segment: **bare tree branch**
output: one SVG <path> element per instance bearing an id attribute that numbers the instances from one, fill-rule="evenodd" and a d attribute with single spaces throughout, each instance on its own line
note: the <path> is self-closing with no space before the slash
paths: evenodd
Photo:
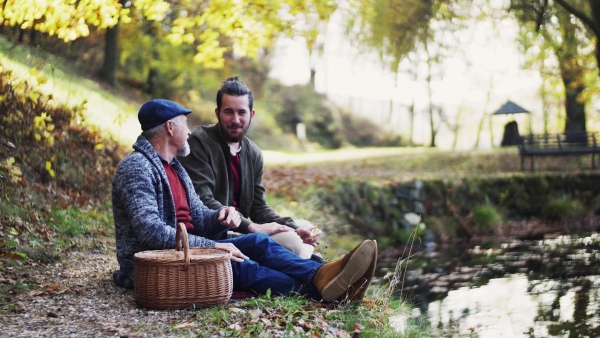
<path id="1" fill-rule="evenodd" d="M 587 26 L 592 30 L 597 37 L 600 37 L 600 29 L 597 24 L 592 18 L 588 16 L 583 12 L 577 9 L 564 0 L 553 0 L 557 3 L 570 13 L 574 15 L 578 18 Z M 597 0 L 590 0 L 590 3 L 595 1 Z"/>

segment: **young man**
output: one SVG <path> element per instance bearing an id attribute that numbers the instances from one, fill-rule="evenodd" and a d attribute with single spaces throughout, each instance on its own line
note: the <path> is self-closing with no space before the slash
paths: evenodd
<path id="1" fill-rule="evenodd" d="M 186 156 L 190 152 L 187 140 L 190 134 L 186 115 L 192 112 L 172 101 L 157 99 L 146 102 L 140 109 L 138 117 L 143 131 L 133 146 L 134 151 L 123 159 L 117 170 L 113 181 L 112 202 L 115 225 L 117 257 L 121 268 L 112 274 L 117 285 L 124 287 L 133 288 L 133 257 L 136 252 L 148 250 L 175 248 L 175 225 L 182 221 L 188 230 L 188 240 L 191 247 L 199 246 L 220 248 L 229 251 L 232 255 L 233 286 L 235 291 L 252 291 L 263 294 L 270 289 L 273 294 L 301 293 L 311 298 L 331 301 L 344 299 L 361 300 L 374 274 L 377 247 L 375 241 L 365 240 L 338 261 L 326 264 L 304 259 L 284 248 L 264 233 L 256 233 L 236 238 L 213 241 L 207 238 L 238 227 L 241 221 L 239 214 L 233 207 L 222 207 L 217 210 L 212 210 L 203 205 L 194 190 L 191 180 L 175 156 Z"/>
<path id="2" fill-rule="evenodd" d="M 244 83 L 236 77 L 231 77 L 225 81 L 217 94 L 215 112 L 218 123 L 214 125 L 206 125 L 195 129 L 189 140 L 191 151 L 190 156 L 179 159 L 191 178 L 197 193 L 205 204 L 212 209 L 218 209 L 224 206 L 234 206 L 243 216 L 240 227 L 234 231 L 242 233 L 253 233 L 262 232 L 270 235 L 283 246 L 305 258 L 310 258 L 321 232 L 307 221 L 297 222 L 288 217 L 281 217 L 266 203 L 265 190 L 262 182 L 263 170 L 263 159 L 261 151 L 257 145 L 245 136 L 255 114 L 253 107 L 253 94 Z"/>

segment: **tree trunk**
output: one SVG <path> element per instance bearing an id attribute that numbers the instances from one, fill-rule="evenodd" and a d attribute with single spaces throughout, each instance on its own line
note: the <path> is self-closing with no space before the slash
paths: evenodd
<path id="1" fill-rule="evenodd" d="M 484 111 L 481 117 L 480 121 L 478 125 L 478 129 L 477 129 L 475 145 L 474 145 L 473 149 L 478 149 L 479 147 L 480 138 L 484 123 L 485 119 L 487 115 L 484 109 Z"/>
<path id="2" fill-rule="evenodd" d="M 36 38 L 38 35 L 37 30 L 33 29 L 31 29 L 29 33 L 29 44 L 32 46 L 36 46 Z"/>
<path id="3" fill-rule="evenodd" d="M 555 54 L 558 60 L 561 76 L 565 90 L 565 109 L 566 115 L 565 132 L 586 132 L 585 102 L 581 101 L 581 94 L 586 88 L 583 80 L 585 71 L 580 63 L 579 52 L 579 41 L 577 38 L 577 28 L 571 19 L 571 16 L 558 13 L 557 17 L 562 29 L 561 35 L 562 39 L 561 48 L 555 49 Z"/>
<path id="4" fill-rule="evenodd" d="M 596 36 L 595 54 L 597 62 L 597 66 L 600 71 L 600 27 L 597 26 L 600 25 L 600 1 L 596 0 L 589 0 L 589 3 L 591 8 L 593 21 L 595 22 L 596 26 L 594 31 Z"/>
<path id="5" fill-rule="evenodd" d="M 454 140 L 452 146 L 452 150 L 455 150 L 458 142 L 459 132 L 460 134 L 461 119 L 464 108 L 460 107 L 457 112 L 456 121 L 455 125 L 453 126 L 454 136 Z"/>
<path id="6" fill-rule="evenodd" d="M 146 83 L 144 86 L 144 91 L 152 96 L 156 96 L 158 90 L 157 85 L 159 81 L 159 72 L 156 68 L 151 66 L 148 72 L 147 78 L 146 79 Z"/>
<path id="7" fill-rule="evenodd" d="M 410 125 L 409 126 L 409 146 L 413 146 L 414 144 L 414 138 L 413 140 L 414 134 L 414 123 L 415 107 L 414 96 L 411 104 L 409 108 Z"/>
<path id="8" fill-rule="evenodd" d="M 494 146 L 494 138 L 492 124 L 492 119 L 490 118 L 488 118 L 488 124 L 490 133 L 490 137 L 491 147 L 493 150 Z"/>
<path id="9" fill-rule="evenodd" d="M 569 38 L 572 36 L 566 36 L 570 31 L 565 29 L 563 49 L 556 53 L 562 80 L 564 85 L 565 95 L 565 109 L 566 115 L 565 132 L 586 132 L 585 102 L 581 102 L 581 95 L 585 88 L 583 81 L 584 71 L 578 62 L 577 53 L 578 44 Z"/>
<path id="10" fill-rule="evenodd" d="M 398 83 L 398 67 L 395 67 L 396 71 L 397 72 L 394 72 L 395 79 L 394 86 L 391 92 L 390 102 L 389 103 L 388 122 L 388 126 L 391 126 L 391 124 L 393 116 L 394 100 L 395 90 L 397 89 Z"/>
<path id="11" fill-rule="evenodd" d="M 311 87 L 312 88 L 316 90 L 316 83 L 315 79 L 316 75 L 316 70 L 314 66 L 311 66 L 310 73 L 309 83 Z"/>
<path id="12" fill-rule="evenodd" d="M 484 105 L 483 112 L 478 128 L 477 132 L 476 141 L 474 147 L 474 149 L 478 149 L 480 140 L 481 133 L 483 129 L 484 122 L 487 115 L 486 113 L 488 109 L 488 106 L 491 100 L 492 93 L 494 86 L 493 87 L 494 81 L 494 76 L 492 75 L 489 80 L 489 84 L 488 89 L 486 95 L 486 100 Z"/>
<path id="13" fill-rule="evenodd" d="M 118 40 L 119 28 L 119 22 L 113 28 L 107 28 L 105 37 L 105 41 L 104 58 L 103 65 L 100 74 L 101 79 L 111 86 L 116 88 L 117 84 L 117 71 L 119 60 Z"/>
<path id="14" fill-rule="evenodd" d="M 115 25 L 115 26 L 107 28 L 105 36 L 105 44 L 103 64 L 100 73 L 100 78 L 112 87 L 117 87 L 117 73 L 119 61 L 119 50 L 118 46 L 119 38 L 119 27 L 120 19 Z M 126 7 L 128 0 L 118 0 L 122 7 Z"/>
<path id="15" fill-rule="evenodd" d="M 428 102 L 429 106 L 428 110 L 429 114 L 430 134 L 430 147 L 436 147 L 436 141 L 437 129 L 435 125 L 434 112 L 434 108 L 432 88 L 432 72 L 433 62 L 431 54 L 428 47 L 429 47 L 427 37 L 424 42 L 424 48 L 427 59 L 426 61 L 427 67 L 427 73 L 426 78 L 427 88 Z"/>
<path id="16" fill-rule="evenodd" d="M 542 103 L 543 123 L 543 128 L 544 134 L 548 134 L 548 128 L 549 112 L 548 114 L 549 109 L 549 105 L 547 95 L 546 87 L 544 83 L 543 82 L 540 90 L 540 94 Z"/>
<path id="17" fill-rule="evenodd" d="M 563 79 L 565 87 L 565 105 L 566 115 L 565 132 L 586 132 L 586 124 L 585 105 L 579 101 L 579 97 L 584 90 L 583 86 L 567 82 L 567 80 Z"/>

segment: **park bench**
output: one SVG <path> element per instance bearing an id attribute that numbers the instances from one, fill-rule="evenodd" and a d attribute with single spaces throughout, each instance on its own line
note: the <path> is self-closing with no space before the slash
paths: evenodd
<path id="1" fill-rule="evenodd" d="M 595 154 L 600 153 L 600 149 L 597 144 L 597 138 L 596 133 L 590 132 L 573 132 L 561 134 L 542 134 L 538 135 L 530 134 L 522 137 L 519 147 L 519 151 L 521 159 L 521 170 L 524 170 L 525 160 L 526 156 L 530 158 L 530 168 L 531 172 L 535 171 L 534 156 L 548 156 L 579 155 L 592 154 L 592 168 L 595 168 Z"/>

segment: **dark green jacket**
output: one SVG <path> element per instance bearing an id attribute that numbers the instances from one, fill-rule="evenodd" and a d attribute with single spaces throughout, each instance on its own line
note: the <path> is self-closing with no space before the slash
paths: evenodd
<path id="1" fill-rule="evenodd" d="M 232 174 L 230 170 L 230 152 L 228 144 L 222 136 L 218 125 L 206 125 L 196 128 L 188 140 L 191 150 L 190 155 L 178 158 L 191 178 L 196 191 L 203 203 L 211 209 L 217 209 L 223 206 L 232 206 L 233 196 Z M 251 220 L 256 223 L 274 222 L 296 228 L 297 226 L 291 218 L 279 216 L 266 202 L 265 189 L 262 182 L 263 170 L 263 159 L 261 150 L 256 144 L 245 136 L 242 141 L 242 149 L 240 153 L 242 182 L 238 207 L 243 217 L 240 227 L 236 231 L 247 233 Z"/>

